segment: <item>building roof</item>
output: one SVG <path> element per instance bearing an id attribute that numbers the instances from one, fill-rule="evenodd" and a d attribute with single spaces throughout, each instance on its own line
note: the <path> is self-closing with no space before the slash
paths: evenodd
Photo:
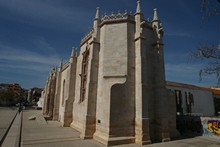
<path id="1" fill-rule="evenodd" d="M 205 87 L 205 89 L 206 89 L 213 92 L 213 94 L 218 95 L 220 95 L 220 88 L 209 87 Z"/>
<path id="2" fill-rule="evenodd" d="M 186 88 L 194 90 L 202 90 L 211 91 L 213 94 L 220 95 L 220 88 L 208 87 L 201 87 L 193 85 L 180 83 L 168 81 L 166 81 L 166 85 L 168 86 L 172 86 L 182 88 Z"/>
<path id="3" fill-rule="evenodd" d="M 185 88 L 196 90 L 207 90 L 205 88 L 193 85 L 180 83 L 168 81 L 166 81 L 166 85 L 168 86 L 172 86 L 176 87 Z"/>

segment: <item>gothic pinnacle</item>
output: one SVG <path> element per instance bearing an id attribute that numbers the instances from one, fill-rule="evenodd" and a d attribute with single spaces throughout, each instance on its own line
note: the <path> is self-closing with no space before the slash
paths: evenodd
<path id="1" fill-rule="evenodd" d="M 78 48 L 75 48 L 75 54 L 76 58 L 78 55 L 79 57 Z"/>
<path id="2" fill-rule="evenodd" d="M 141 13 L 141 11 L 140 0 L 137 0 L 137 6 L 136 13 Z"/>
<path id="3" fill-rule="evenodd" d="M 61 59 L 59 67 L 62 68 L 63 64 L 63 59 Z"/>
<path id="4" fill-rule="evenodd" d="M 73 46 L 72 48 L 71 57 L 72 59 L 75 55 L 75 52 L 74 54 L 75 50 Z"/>
<path id="5" fill-rule="evenodd" d="M 155 7 L 154 12 L 153 21 L 158 21 L 158 17 L 157 10 Z"/>
<path id="6" fill-rule="evenodd" d="M 99 19 L 100 18 L 100 14 L 99 9 L 101 8 L 97 7 L 96 10 L 96 14 L 95 19 Z"/>

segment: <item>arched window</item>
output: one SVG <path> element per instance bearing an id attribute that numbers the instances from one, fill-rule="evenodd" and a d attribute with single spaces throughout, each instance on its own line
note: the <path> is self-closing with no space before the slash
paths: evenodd
<path id="1" fill-rule="evenodd" d="M 81 80 L 80 96 L 80 102 L 83 102 L 85 98 L 86 90 L 87 77 L 88 71 L 89 54 L 89 47 L 88 44 L 84 53 L 82 53 L 83 55 L 82 65 Z"/>
<path id="2" fill-rule="evenodd" d="M 64 105 L 65 93 L 65 80 L 63 81 L 62 94 L 62 107 Z"/>

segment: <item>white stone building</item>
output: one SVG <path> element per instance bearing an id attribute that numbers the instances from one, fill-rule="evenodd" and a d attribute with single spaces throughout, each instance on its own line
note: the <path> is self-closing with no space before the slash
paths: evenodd
<path id="1" fill-rule="evenodd" d="M 177 135 L 176 126 L 176 113 L 175 100 L 169 97 L 169 93 L 166 88 L 164 64 L 163 31 L 162 25 L 158 17 L 156 8 L 154 9 L 153 20 L 145 20 L 141 10 L 140 1 L 138 0 L 136 14 L 130 14 L 126 12 L 122 13 L 107 15 L 100 17 L 99 7 L 97 10 L 91 31 L 81 40 L 80 47 L 80 54 L 78 49 L 73 48 L 69 61 L 63 64 L 62 61 L 59 67 L 51 71 L 45 89 L 45 96 L 43 112 L 56 120 L 60 121 L 63 126 L 69 126 L 77 130 L 81 133 L 80 137 L 83 139 L 92 138 L 106 145 L 130 143 L 147 144 L 157 141 L 168 141 Z"/>

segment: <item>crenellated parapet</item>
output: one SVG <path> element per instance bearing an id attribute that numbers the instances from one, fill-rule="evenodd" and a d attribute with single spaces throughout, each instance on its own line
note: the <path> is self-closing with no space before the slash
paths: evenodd
<path id="1" fill-rule="evenodd" d="M 111 23 L 125 21 L 123 20 L 135 22 L 134 16 L 133 16 L 132 12 L 128 13 L 125 9 L 125 12 L 121 13 L 120 11 L 117 13 L 115 15 L 113 11 L 111 15 L 109 15 L 105 14 L 101 19 L 101 24 L 100 24 L 101 26 L 106 23 L 110 23 L 109 22 Z"/>
<path id="2" fill-rule="evenodd" d="M 86 43 L 89 39 L 98 37 L 97 36 L 98 27 L 99 28 L 106 24 L 120 23 L 124 22 L 128 22 L 132 23 L 136 25 L 136 31 L 137 35 L 141 33 L 143 28 L 147 28 L 151 30 L 155 30 L 157 35 L 158 40 L 161 44 L 162 43 L 163 31 L 162 23 L 160 21 L 157 14 L 157 9 L 154 9 L 154 11 L 153 20 L 149 20 L 149 18 L 145 20 L 143 14 L 141 10 L 140 1 L 140 0 L 137 1 L 137 5 L 136 12 L 133 14 L 132 12 L 128 13 L 126 9 L 124 12 L 119 11 L 116 13 L 112 12 L 111 14 L 106 14 L 106 12 L 104 16 L 100 16 L 99 7 L 97 7 L 96 15 L 94 21 L 94 25 L 91 29 L 88 34 L 87 34 L 81 39 L 80 46 L 81 46 Z"/>

